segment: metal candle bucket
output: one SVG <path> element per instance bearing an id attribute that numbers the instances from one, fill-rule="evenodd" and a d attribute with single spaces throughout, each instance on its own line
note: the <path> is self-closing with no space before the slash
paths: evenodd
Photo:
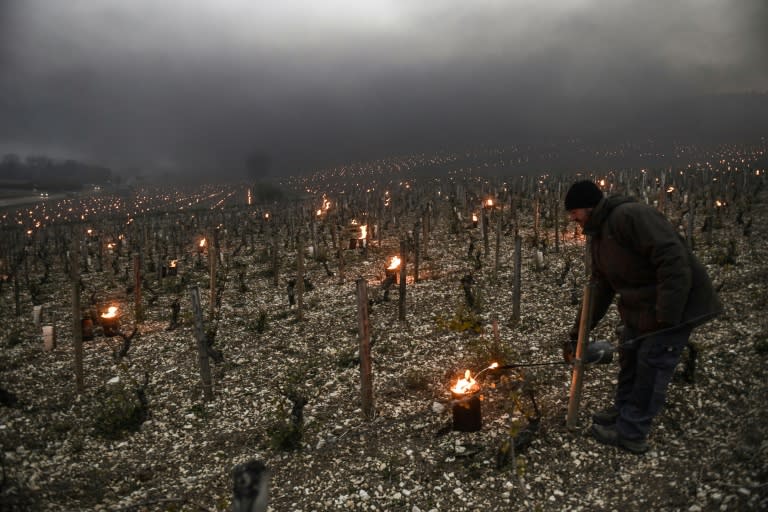
<path id="1" fill-rule="evenodd" d="M 453 431 L 470 432 L 479 431 L 482 427 L 481 403 L 479 392 L 468 394 L 461 394 L 452 392 L 453 405 L 452 409 L 453 415 Z"/>

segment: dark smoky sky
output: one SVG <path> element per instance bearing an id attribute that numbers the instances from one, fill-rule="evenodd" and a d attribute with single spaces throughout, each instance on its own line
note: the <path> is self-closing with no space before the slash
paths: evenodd
<path id="1" fill-rule="evenodd" d="M 661 126 L 672 134 L 689 126 L 679 120 L 705 101 L 768 88 L 768 3 L 764 0 L 554 0 L 322 0 L 0 0 L 0 152 L 33 153 L 90 160 L 114 166 L 173 171 L 189 168 L 240 168 L 253 151 L 271 155 L 277 172 L 292 172 L 298 167 L 467 144 L 510 143 L 534 137 L 651 134 Z"/>

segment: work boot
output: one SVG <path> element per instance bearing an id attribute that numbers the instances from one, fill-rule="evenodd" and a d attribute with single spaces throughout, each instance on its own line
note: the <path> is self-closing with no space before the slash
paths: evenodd
<path id="1" fill-rule="evenodd" d="M 623 438 L 617 431 L 615 425 L 605 426 L 597 424 L 593 424 L 591 430 L 591 434 L 598 442 L 609 445 L 617 446 L 635 454 L 643 454 L 649 450 L 649 444 L 643 439 L 635 439 L 637 440 Z"/>
<path id="2" fill-rule="evenodd" d="M 616 421 L 619 416 L 619 411 L 614 405 L 605 409 L 596 412 L 592 414 L 592 419 L 595 424 L 604 425 L 613 425 Z"/>

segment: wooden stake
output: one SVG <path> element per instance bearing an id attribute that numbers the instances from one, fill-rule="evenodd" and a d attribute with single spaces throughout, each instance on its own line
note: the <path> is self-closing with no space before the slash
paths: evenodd
<path id="1" fill-rule="evenodd" d="M 304 240 L 301 231 L 298 236 L 297 245 L 297 281 L 296 285 L 297 293 L 297 320 L 304 320 L 303 304 L 304 282 Z"/>
<path id="2" fill-rule="evenodd" d="M 398 320 L 405 320 L 406 314 L 406 278 L 407 274 L 406 270 L 407 254 L 407 243 L 405 240 L 401 240 L 400 245 L 400 256 L 401 264 L 400 271 L 399 294 Z"/>
<path id="3" fill-rule="evenodd" d="M 133 256 L 134 280 L 135 306 L 135 319 L 137 323 L 143 321 L 143 316 L 141 294 L 141 272 L 140 263 L 141 259 L 139 253 L 134 253 Z"/>
<path id="4" fill-rule="evenodd" d="M 430 227 L 430 208 L 429 205 L 423 216 L 422 226 L 423 230 L 422 243 L 423 258 L 428 260 L 428 246 Z"/>
<path id="5" fill-rule="evenodd" d="M 522 259 L 521 251 L 522 247 L 522 239 L 517 233 L 515 236 L 514 263 L 513 301 L 512 325 L 518 325 L 520 321 L 521 299 L 521 281 Z"/>
<path id="6" fill-rule="evenodd" d="M 272 247 L 272 262 L 273 284 L 276 288 L 279 284 L 279 268 L 278 245 L 278 239 L 277 226 L 272 223 L 273 222 L 268 222 L 270 232 Z"/>
<path id="7" fill-rule="evenodd" d="M 17 318 L 21 316 L 20 291 L 20 287 L 17 274 L 18 268 L 14 269 L 13 280 L 14 301 L 15 309 L 15 315 Z"/>
<path id="8" fill-rule="evenodd" d="M 693 251 L 695 247 L 694 237 L 695 215 L 695 203 L 693 194 L 691 194 L 688 201 L 689 205 L 688 221 L 687 225 L 686 234 L 688 248 Z"/>
<path id="9" fill-rule="evenodd" d="M 490 249 L 489 248 L 489 216 L 487 211 L 485 207 L 483 206 L 480 213 L 481 217 L 481 222 L 483 242 L 483 257 L 486 258 L 489 256 Z"/>
<path id="10" fill-rule="evenodd" d="M 208 353 L 207 340 L 203 325 L 203 315 L 201 306 L 199 289 L 196 285 L 190 288 L 191 298 L 191 302 L 195 324 L 195 335 L 197 340 L 198 356 L 202 384 L 204 397 L 205 401 L 212 401 L 213 399 L 211 372 Z"/>
<path id="11" fill-rule="evenodd" d="M 419 272 L 420 256 L 419 258 L 420 248 L 419 225 L 417 224 L 414 228 L 413 232 L 414 240 L 414 282 L 419 282 Z"/>
<path id="12" fill-rule="evenodd" d="M 559 230 L 561 211 L 560 212 L 561 198 L 561 184 L 562 183 L 558 182 L 557 187 L 557 191 L 554 203 L 554 214 L 555 248 L 555 252 L 558 253 L 560 252 L 560 234 Z"/>
<path id="13" fill-rule="evenodd" d="M 591 322 L 592 302 L 594 287 L 594 283 L 590 281 L 584 288 L 578 337 L 571 383 L 567 416 L 566 421 L 566 425 L 569 429 L 575 427 L 579 409 L 583 383 L 583 371 L 584 367 L 583 356 L 586 352 L 589 342 L 589 335 Z"/>
<path id="14" fill-rule="evenodd" d="M 218 248 L 219 244 L 218 239 L 218 232 L 217 228 L 213 228 L 210 233 L 209 254 L 210 303 L 209 306 L 209 319 L 212 323 L 215 319 L 216 307 L 217 285 L 217 281 L 216 277 L 217 273 L 218 253 Z"/>
<path id="15" fill-rule="evenodd" d="M 374 415 L 373 384 L 370 339 L 370 327 L 368 313 L 367 282 L 362 277 L 356 280 L 357 294 L 358 318 L 358 328 L 359 348 L 361 379 L 361 400 L 364 417 L 368 419 L 373 419 Z"/>
<path id="16" fill-rule="evenodd" d="M 76 391 L 79 395 L 84 392 L 83 352 L 82 327 L 82 323 L 80 301 L 80 277 L 79 273 L 80 243 L 79 237 L 75 236 L 72 246 L 70 267 L 71 267 L 71 287 L 73 342 L 74 350 L 74 364 Z"/>

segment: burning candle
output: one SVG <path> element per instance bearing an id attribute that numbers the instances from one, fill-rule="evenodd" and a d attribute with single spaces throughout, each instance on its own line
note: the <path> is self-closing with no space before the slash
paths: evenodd
<path id="1" fill-rule="evenodd" d="M 456 383 L 451 388 L 451 393 L 453 401 L 452 414 L 453 412 L 453 431 L 472 432 L 479 431 L 482 426 L 481 404 L 479 394 L 480 387 L 476 380 L 471 375 L 470 371 L 466 370 L 463 378 L 458 379 Z"/>
<path id="2" fill-rule="evenodd" d="M 401 262 L 399 256 L 391 257 L 389 265 L 385 269 L 385 284 L 393 285 L 398 283 L 398 275 Z"/>
<path id="3" fill-rule="evenodd" d="M 493 369 L 498 368 L 499 364 L 495 362 L 480 371 L 473 379 L 470 370 L 466 370 L 463 377 L 458 379 L 457 381 L 450 389 L 453 401 L 453 429 L 457 431 L 472 432 L 480 430 L 482 426 L 481 403 L 479 391 L 481 390 L 477 380 L 484 372 Z"/>
<path id="4" fill-rule="evenodd" d="M 365 246 L 365 241 L 367 238 L 367 230 L 368 226 L 366 225 L 360 225 L 359 228 L 360 228 L 360 232 L 359 239 L 364 241 L 362 246 Z"/>
<path id="5" fill-rule="evenodd" d="M 476 380 L 471 375 L 470 370 L 466 370 L 463 378 L 458 379 L 455 385 L 451 388 L 451 392 L 455 395 L 464 395 L 476 392 L 480 388 Z"/>
<path id="6" fill-rule="evenodd" d="M 118 312 L 118 308 L 115 306 L 109 306 L 107 311 L 101 314 L 100 317 L 105 336 L 110 337 L 117 335 L 119 331 L 119 322 L 120 318 Z"/>

